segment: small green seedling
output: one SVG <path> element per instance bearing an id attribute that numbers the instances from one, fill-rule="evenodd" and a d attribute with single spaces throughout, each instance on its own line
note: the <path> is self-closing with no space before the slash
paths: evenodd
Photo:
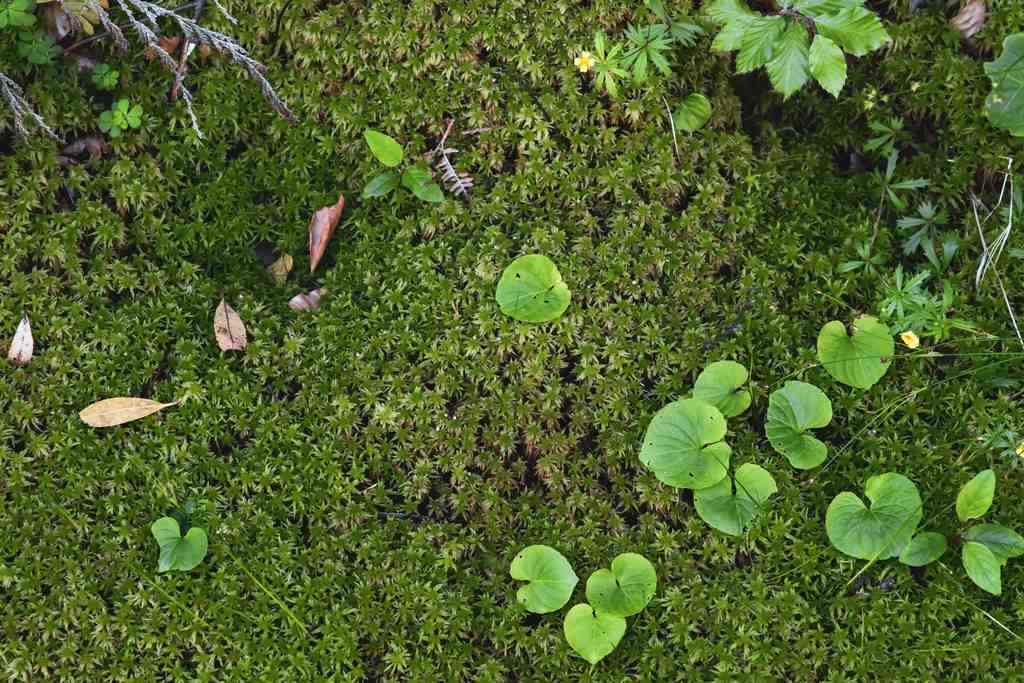
<path id="1" fill-rule="evenodd" d="M 599 569 L 589 576 L 586 586 L 586 596 L 589 603 L 597 613 L 624 618 L 638 613 L 646 607 L 655 593 L 657 585 L 657 575 L 654 567 L 644 556 L 634 553 L 622 553 L 612 561 L 610 569 Z"/>
<path id="2" fill-rule="evenodd" d="M 740 536 L 748 529 L 767 501 L 778 490 L 776 483 L 770 473 L 756 464 L 746 463 L 737 469 L 735 475 L 735 491 L 732 481 L 727 477 L 717 484 L 694 492 L 694 503 L 699 516 L 712 527 L 732 536 Z"/>
<path id="3" fill-rule="evenodd" d="M 738 416 L 747 410 L 751 402 L 751 394 L 746 388 L 749 376 L 748 370 L 742 364 L 732 361 L 718 361 L 710 364 L 699 374 L 694 386 L 693 397 L 715 406 L 727 418 Z"/>
<path id="4" fill-rule="evenodd" d="M 712 112 L 711 102 L 701 93 L 692 93 L 684 99 L 673 115 L 673 124 L 677 129 L 691 133 L 703 127 L 710 119 Z"/>
<path id="5" fill-rule="evenodd" d="M 641 462 L 651 470 L 660 481 L 677 488 L 703 489 L 715 485 L 727 476 L 732 448 L 723 440 L 727 430 L 725 418 L 717 408 L 706 402 L 695 398 L 676 401 L 665 406 L 654 415 L 646 431 L 639 457 Z"/>
<path id="6" fill-rule="evenodd" d="M 871 477 L 866 481 L 865 494 L 872 506 L 867 507 L 857 495 L 851 492 L 843 492 L 837 495 L 829 505 L 826 515 L 826 532 L 831 543 L 839 551 L 852 557 L 870 561 L 883 560 L 899 556 L 911 541 L 923 515 L 922 500 L 914 483 L 901 474 L 891 472 Z"/>
<path id="7" fill-rule="evenodd" d="M 408 167 L 400 174 L 397 169 L 405 158 L 404 148 L 393 138 L 376 130 L 368 129 L 363 134 L 371 152 L 378 161 L 390 169 L 374 177 L 365 187 L 362 194 L 363 199 L 386 196 L 395 190 L 400 186 L 404 187 L 422 201 L 437 203 L 444 199 L 441 187 L 435 182 L 429 169 L 426 164 L 420 163 Z"/>
<path id="8" fill-rule="evenodd" d="M 505 269 L 499 281 L 495 296 L 500 308 L 503 313 L 517 320 L 525 322 L 547 322 L 559 318 L 568 307 L 571 299 L 571 292 L 563 280 L 556 266 L 548 257 L 536 254 L 519 256 Z"/>
<path id="9" fill-rule="evenodd" d="M 602 659 L 612 652 L 618 645 L 625 633 L 627 624 L 625 618 L 596 611 L 590 604 L 582 603 L 572 607 L 566 615 L 563 628 L 566 639 L 571 647 L 582 657 L 592 665 L 595 665 Z"/>
<path id="10" fill-rule="evenodd" d="M 188 529 L 187 533 L 182 537 L 179 521 L 173 517 L 162 517 L 152 524 L 151 531 L 159 546 L 160 552 L 158 567 L 158 572 L 177 571 L 187 572 L 199 565 L 206 556 L 208 547 L 208 538 L 205 530 L 194 526 Z"/>
<path id="11" fill-rule="evenodd" d="M 52 63 L 54 57 L 61 53 L 61 49 L 52 37 L 43 31 L 21 31 L 17 37 L 17 51 L 19 55 L 31 63 L 37 65 L 46 65 Z"/>
<path id="12" fill-rule="evenodd" d="M 107 64 L 98 64 L 92 72 L 91 77 L 91 81 L 98 89 L 107 91 L 112 90 L 116 87 L 120 76 L 119 71 Z"/>
<path id="13" fill-rule="evenodd" d="M 0 30 L 8 27 L 21 28 L 30 27 L 35 24 L 35 17 L 33 13 L 35 4 L 34 0 L 0 0 Z"/>
<path id="14" fill-rule="evenodd" d="M 888 370 L 895 352 L 895 343 L 888 327 L 871 316 L 860 316 L 848 327 L 839 321 L 831 321 L 822 327 L 817 340 L 817 353 L 819 362 L 830 375 L 840 382 L 856 388 L 868 389 L 880 380 Z"/>
<path id="15" fill-rule="evenodd" d="M 977 586 L 994 595 L 1001 595 L 1001 570 L 1010 558 L 1024 555 L 1024 537 L 1002 525 L 983 523 L 972 527 L 962 534 L 962 563 L 968 576 Z M 987 513 L 994 499 L 996 479 L 994 471 L 987 469 L 978 474 L 963 486 L 956 499 L 956 513 L 961 522 L 979 518 Z"/>
<path id="16" fill-rule="evenodd" d="M 101 130 L 108 133 L 113 138 L 120 137 L 124 130 L 140 128 L 143 108 L 139 105 L 132 106 L 128 99 L 118 99 L 109 111 L 105 111 L 100 115 L 99 122 Z"/>
<path id="17" fill-rule="evenodd" d="M 570 600 L 578 579 L 567 559 L 556 550 L 546 545 L 531 545 L 519 552 L 512 561 L 510 568 L 510 574 L 513 579 L 530 582 L 518 590 L 517 599 L 528 611 L 540 614 L 553 612 L 562 608 Z"/>
<path id="18" fill-rule="evenodd" d="M 993 126 L 1009 131 L 1013 136 L 1024 137 L 1024 107 L 1020 104 L 1024 89 L 1024 32 L 1018 32 L 1004 38 L 1002 54 L 995 61 L 984 63 L 984 69 L 992 84 L 992 89 L 985 102 L 985 110 L 988 118 Z"/>
<path id="19" fill-rule="evenodd" d="M 772 447 L 787 458 L 793 467 L 800 469 L 810 469 L 823 463 L 827 454 L 827 446 L 808 432 L 808 430 L 822 428 L 830 424 L 832 417 L 832 403 L 821 389 L 811 384 L 798 381 L 787 381 L 784 386 L 770 395 L 765 430 Z"/>

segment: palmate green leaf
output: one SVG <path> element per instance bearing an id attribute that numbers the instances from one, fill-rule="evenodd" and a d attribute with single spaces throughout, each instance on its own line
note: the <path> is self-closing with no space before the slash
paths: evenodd
<path id="1" fill-rule="evenodd" d="M 207 554 L 208 544 L 207 534 L 203 529 L 196 527 L 191 527 L 184 537 L 181 536 L 179 522 L 172 517 L 163 517 L 154 522 L 151 527 L 151 532 L 158 543 L 160 550 L 158 566 L 158 572 L 175 571 L 189 571 L 199 565 Z"/>
<path id="2" fill-rule="evenodd" d="M 626 619 L 596 611 L 588 604 L 582 603 L 574 606 L 568 612 L 564 621 L 564 634 L 570 646 L 582 657 L 592 665 L 596 664 L 613 651 L 618 645 L 626 631 Z"/>
<path id="3" fill-rule="evenodd" d="M 809 49 L 809 38 L 806 30 L 798 21 L 790 19 L 786 21 L 786 28 L 775 48 L 774 57 L 765 66 L 774 89 L 787 99 L 804 85 L 810 76 L 808 55 Z"/>
<path id="4" fill-rule="evenodd" d="M 510 574 L 513 579 L 530 582 L 517 591 L 517 601 L 529 611 L 542 614 L 559 610 L 568 602 L 579 579 L 567 559 L 555 549 L 545 545 L 531 545 L 519 552 L 512 561 L 510 568 Z"/>
<path id="5" fill-rule="evenodd" d="M 571 294 L 554 263 L 546 256 L 534 254 L 517 257 L 504 271 L 499 281 L 496 292 L 496 299 L 503 313 L 517 320 L 528 322 L 545 322 L 557 319 L 565 312 L 570 302 Z"/>
<path id="6" fill-rule="evenodd" d="M 751 402 L 750 392 L 744 389 L 748 379 L 748 371 L 742 364 L 732 361 L 719 361 L 710 364 L 702 371 L 695 382 L 693 394 L 694 398 L 705 401 L 719 409 L 726 418 L 742 414 L 749 406 Z"/>
<path id="7" fill-rule="evenodd" d="M 634 553 L 624 553 L 617 556 L 611 563 L 611 569 L 601 569 L 594 572 L 588 579 L 586 589 L 587 599 L 596 612 L 619 617 L 627 617 L 638 613 L 646 607 L 655 593 L 657 584 L 657 575 L 654 567 L 644 556 Z"/>
<path id="8" fill-rule="evenodd" d="M 673 115 L 673 123 L 677 129 L 692 133 L 703 127 L 711 117 L 712 108 L 710 102 L 702 93 L 692 93 L 685 98 Z"/>
<path id="9" fill-rule="evenodd" d="M 962 562 L 967 575 L 977 586 L 994 595 L 1001 595 L 1001 562 L 988 547 L 979 542 L 967 541 L 962 548 Z"/>
<path id="10" fill-rule="evenodd" d="M 994 496 L 996 480 L 994 470 L 986 469 L 978 474 L 963 486 L 959 492 L 956 501 L 956 512 L 960 521 L 966 521 L 983 516 L 990 509 Z"/>
<path id="11" fill-rule="evenodd" d="M 835 42 L 846 52 L 858 56 L 863 56 L 881 47 L 891 40 L 880 19 L 872 12 L 860 6 L 853 6 L 836 13 L 823 13 L 814 16 L 815 24 L 819 33 Z"/>
<path id="12" fill-rule="evenodd" d="M 874 385 L 888 370 L 895 352 L 895 344 L 887 326 L 870 316 L 863 316 L 853 321 L 850 332 L 840 321 L 832 321 L 823 326 L 817 340 L 818 359 L 826 371 L 840 382 L 858 388 L 867 389 Z"/>
<path id="13" fill-rule="evenodd" d="M 865 488 L 865 494 L 872 506 L 867 508 L 858 496 L 850 492 L 842 492 L 833 499 L 826 512 L 826 530 L 829 540 L 835 548 L 846 555 L 865 560 L 883 560 L 899 556 L 912 538 L 923 515 L 922 502 L 916 486 L 904 476 L 896 473 L 887 473 L 868 478 Z"/>
<path id="14" fill-rule="evenodd" d="M 944 536 L 936 532 L 923 532 L 918 534 L 908 543 L 899 556 L 899 561 L 904 564 L 915 567 L 924 566 L 939 559 L 945 552 L 947 548 L 947 543 Z"/>
<path id="15" fill-rule="evenodd" d="M 736 73 L 747 73 L 768 63 L 774 55 L 775 49 L 783 34 L 786 24 L 785 18 L 779 16 L 758 16 L 746 23 L 741 42 L 741 46 L 736 58 Z"/>
<path id="16" fill-rule="evenodd" d="M 799 469 L 809 469 L 820 465 L 826 458 L 827 446 L 807 432 L 808 430 L 825 427 L 832 421 L 832 403 L 821 389 L 811 384 L 798 381 L 787 381 L 784 386 L 770 395 L 765 427 L 766 434 L 773 448 L 785 456 L 793 466 Z"/>
<path id="17" fill-rule="evenodd" d="M 381 132 L 371 129 L 364 130 L 364 137 L 373 155 L 383 164 L 388 167 L 395 167 L 399 165 L 404 158 L 404 151 L 401 145 L 393 138 Z"/>
<path id="18" fill-rule="evenodd" d="M 725 418 L 718 409 L 703 401 L 696 399 L 683 399 L 669 404 L 657 412 L 647 428 L 639 457 L 642 463 L 652 470 L 659 480 L 673 487 L 699 489 L 714 485 L 727 476 L 731 449 L 723 440 L 726 432 Z"/>
<path id="19" fill-rule="evenodd" d="M 35 22 L 35 17 L 33 13 L 35 4 L 33 0 L 9 0 L 0 5 L 0 29 L 10 27 L 23 28 L 32 26 Z"/>
<path id="20" fill-rule="evenodd" d="M 845 56 L 840 48 L 830 39 L 818 33 L 812 42 L 809 53 L 809 65 L 810 73 L 821 86 L 835 98 L 837 98 L 845 83 L 847 76 L 847 65 Z"/>
<path id="21" fill-rule="evenodd" d="M 992 84 L 992 89 L 985 102 L 986 114 L 993 126 L 1008 130 L 1013 136 L 1024 136 L 1024 32 L 1009 35 L 1003 42 L 1003 51 L 997 60 L 984 64 L 984 69 Z"/>
<path id="22" fill-rule="evenodd" d="M 717 484 L 694 492 L 694 503 L 699 516 L 712 527 L 730 535 L 739 536 L 747 529 L 770 497 L 777 492 L 777 486 L 772 476 L 764 469 L 756 464 L 746 463 L 738 468 L 735 475 L 735 491 L 732 482 L 728 477 Z"/>

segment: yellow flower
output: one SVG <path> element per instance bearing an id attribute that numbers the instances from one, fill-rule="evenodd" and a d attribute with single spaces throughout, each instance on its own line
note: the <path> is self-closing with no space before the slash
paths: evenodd
<path id="1" fill-rule="evenodd" d="M 901 339 L 907 348 L 912 349 L 918 348 L 920 344 L 920 339 L 912 330 L 908 330 L 900 334 Z"/>
<path id="2" fill-rule="evenodd" d="M 589 72 L 594 64 L 594 60 L 589 52 L 585 51 L 574 59 L 574 63 L 581 73 Z"/>
<path id="3" fill-rule="evenodd" d="M 1024 458 L 1024 442 L 1022 442 L 1017 446 L 1016 450 L 1016 454 L 1020 457 Z"/>

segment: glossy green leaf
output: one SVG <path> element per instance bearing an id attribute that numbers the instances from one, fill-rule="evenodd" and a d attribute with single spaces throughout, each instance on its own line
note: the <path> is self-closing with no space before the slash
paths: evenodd
<path id="1" fill-rule="evenodd" d="M 764 469 L 756 464 L 746 463 L 737 469 L 735 476 L 735 491 L 732 481 L 727 477 L 717 484 L 694 492 L 694 503 L 699 516 L 712 527 L 728 534 L 738 536 L 744 532 L 761 510 L 771 495 L 777 492 L 777 486 L 772 476 Z"/>
<path id="2" fill-rule="evenodd" d="M 726 419 L 716 407 L 697 399 L 685 399 L 668 404 L 656 413 L 647 428 L 639 457 L 642 463 L 652 470 L 659 480 L 673 487 L 699 489 L 714 485 L 726 477 L 732 449 L 723 441 L 726 431 Z"/>
<path id="3" fill-rule="evenodd" d="M 852 557 L 867 560 L 883 560 L 899 556 L 914 535 L 923 514 L 921 499 L 915 484 L 902 475 L 895 473 L 887 473 L 868 478 L 864 493 L 872 505 L 869 509 L 858 496 L 850 492 L 842 492 L 833 499 L 826 512 L 826 530 L 829 540 L 836 549 Z"/>
<path id="4" fill-rule="evenodd" d="M 1005 38 L 1002 45 L 1002 52 L 996 60 L 984 64 L 984 69 L 992 84 L 992 89 L 985 102 L 985 110 L 990 122 L 995 127 L 1008 130 L 1013 136 L 1024 136 L 1024 32 L 1017 32 Z"/>
<path id="5" fill-rule="evenodd" d="M 530 582 L 518 589 L 517 599 L 528 611 L 539 613 L 547 613 L 559 610 L 568 602 L 578 581 L 577 577 L 567 559 L 555 549 L 545 545 L 531 545 L 519 552 L 512 561 L 510 568 L 510 574 L 513 579 Z"/>
<path id="6" fill-rule="evenodd" d="M 748 371 L 742 364 L 732 361 L 719 361 L 710 364 L 699 375 L 695 383 L 693 393 L 694 398 L 705 401 L 719 409 L 725 417 L 734 417 L 746 411 L 751 402 L 750 392 L 745 389 L 748 378 Z"/>
<path id="7" fill-rule="evenodd" d="M 963 486 L 959 492 L 956 501 L 956 512 L 960 521 L 965 521 L 983 516 L 990 508 L 994 498 L 996 479 L 994 471 L 990 469 L 986 469 L 978 474 Z"/>
<path id="8" fill-rule="evenodd" d="M 1024 537 L 1009 528 L 994 524 L 979 524 L 968 530 L 963 536 L 965 540 L 980 543 L 986 546 L 1002 564 L 1011 558 L 1024 555 Z"/>
<path id="9" fill-rule="evenodd" d="M 393 138 L 376 130 L 368 129 L 364 131 L 364 137 L 373 155 L 383 164 L 388 167 L 395 167 L 399 165 L 404 158 L 404 151 L 401 145 Z"/>
<path id="10" fill-rule="evenodd" d="M 397 172 L 391 171 L 387 171 L 376 176 L 365 187 L 361 195 L 363 199 L 385 196 L 395 190 L 399 185 L 400 181 L 400 177 Z"/>
<path id="11" fill-rule="evenodd" d="M 847 75 L 847 67 L 846 58 L 841 49 L 830 39 L 818 33 L 812 42 L 808 56 L 810 74 L 828 93 L 837 98 L 846 81 Z"/>
<path id="12" fill-rule="evenodd" d="M 900 553 L 899 561 L 904 564 L 915 567 L 924 566 L 939 559 L 945 552 L 947 548 L 947 542 L 944 536 L 936 532 L 921 532 L 914 537 Z"/>
<path id="13" fill-rule="evenodd" d="M 565 312 L 570 302 L 571 294 L 554 263 L 546 256 L 534 254 L 517 257 L 504 271 L 499 281 L 496 292 L 496 299 L 503 313 L 517 320 L 528 322 L 544 322 L 557 319 Z"/>
<path id="14" fill-rule="evenodd" d="M 823 326 L 817 340 L 818 359 L 826 371 L 840 382 L 857 388 L 866 389 L 874 385 L 888 370 L 895 352 L 895 344 L 888 327 L 871 316 L 863 316 L 853 321 L 850 332 L 840 321 L 832 321 Z"/>
<path id="15" fill-rule="evenodd" d="M 809 64 L 809 40 L 807 31 L 799 21 L 790 19 L 774 50 L 774 55 L 765 67 L 774 89 L 787 99 L 802 87 L 810 77 Z"/>
<path id="16" fill-rule="evenodd" d="M 1001 594 L 1001 562 L 987 546 L 979 542 L 967 541 L 962 548 L 962 562 L 967 575 L 977 586 L 990 593 L 997 596 Z"/>
<path id="17" fill-rule="evenodd" d="M 202 529 L 197 527 L 191 527 L 184 537 L 181 536 L 179 522 L 172 517 L 163 517 L 152 523 L 151 532 L 160 547 L 158 567 L 158 572 L 175 571 L 189 571 L 199 565 L 206 555 L 208 548 L 208 540 L 206 532 Z"/>
<path id="18" fill-rule="evenodd" d="M 883 46 L 892 40 L 876 14 L 862 7 L 851 6 L 836 13 L 824 13 L 815 17 L 815 26 L 818 32 L 838 44 L 845 52 L 858 56 L 863 56 Z"/>
<path id="19" fill-rule="evenodd" d="M 784 386 L 770 395 L 765 427 L 767 437 L 773 448 L 786 457 L 793 466 L 799 469 L 809 469 L 820 465 L 827 457 L 827 446 L 807 431 L 824 427 L 832 421 L 832 403 L 821 389 L 811 384 L 798 381 L 787 381 Z"/>
<path id="20" fill-rule="evenodd" d="M 624 553 L 617 556 L 611 563 L 611 569 L 600 569 L 591 574 L 586 584 L 586 595 L 589 602 L 597 612 L 614 616 L 625 617 L 638 613 L 645 608 L 655 593 L 657 584 L 657 575 L 654 567 L 644 556 L 634 553 Z"/>
<path id="21" fill-rule="evenodd" d="M 611 653 L 618 645 L 625 633 L 626 623 L 624 618 L 597 612 L 589 604 L 581 603 L 572 607 L 567 614 L 564 623 L 564 634 L 569 644 L 580 656 L 593 665 Z"/>
<path id="22" fill-rule="evenodd" d="M 702 93 L 692 93 L 684 99 L 673 115 L 673 123 L 676 128 L 691 133 L 703 127 L 711 117 L 712 110 L 710 102 Z"/>

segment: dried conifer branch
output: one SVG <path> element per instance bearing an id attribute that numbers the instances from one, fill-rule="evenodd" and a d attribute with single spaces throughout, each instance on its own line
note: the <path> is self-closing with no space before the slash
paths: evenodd
<path id="1" fill-rule="evenodd" d="M 50 137 L 59 141 L 59 137 L 45 122 L 41 116 L 34 111 L 24 96 L 22 88 L 0 71 L 0 96 L 12 113 L 14 129 L 19 136 L 28 137 L 29 131 L 25 124 L 25 118 L 30 119 Z"/>
<path id="2" fill-rule="evenodd" d="M 458 172 L 451 163 L 448 155 L 458 153 L 457 149 L 445 147 L 445 145 L 455 121 L 450 121 L 443 135 L 435 148 L 425 156 L 429 158 L 437 157 L 436 167 L 442 174 L 442 180 L 451 193 L 461 197 L 468 197 L 474 182 L 471 174 Z"/>

